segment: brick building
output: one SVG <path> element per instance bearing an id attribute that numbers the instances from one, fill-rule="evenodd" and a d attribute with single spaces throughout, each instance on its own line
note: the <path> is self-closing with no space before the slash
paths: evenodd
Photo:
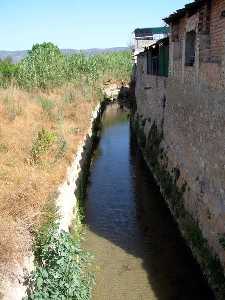
<path id="1" fill-rule="evenodd" d="M 184 81 L 193 81 L 197 84 L 202 84 L 204 83 L 212 87 L 224 88 L 225 80 L 225 11 L 225 1 L 221 0 L 204 1 L 200 0 L 187 5 L 168 17 L 164 19 L 166 23 L 170 25 L 171 29 L 170 44 L 170 75 L 176 77 Z"/>

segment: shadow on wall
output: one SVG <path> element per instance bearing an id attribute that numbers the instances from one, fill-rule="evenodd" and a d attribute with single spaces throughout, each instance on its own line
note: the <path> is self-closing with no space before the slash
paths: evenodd
<path id="1" fill-rule="evenodd" d="M 129 109 L 129 111 L 135 102 L 135 81 L 133 77 L 127 86 L 122 82 L 120 90 L 118 96 L 117 100 L 121 108 Z M 135 69 L 132 71 L 135 72 Z"/>

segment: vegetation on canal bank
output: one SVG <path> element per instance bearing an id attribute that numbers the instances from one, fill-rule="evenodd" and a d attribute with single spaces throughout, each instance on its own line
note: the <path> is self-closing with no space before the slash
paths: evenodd
<path id="1" fill-rule="evenodd" d="M 68 56 L 62 55 L 58 48 L 50 43 L 45 43 L 34 46 L 26 58 L 16 65 L 11 64 L 10 60 L 0 62 L 0 117 L 1 121 L 0 130 L 0 162 L 1 166 L 0 175 L 0 204 L 1 220 L 0 229 L 2 233 L 0 237 L 0 271 L 1 293 L 4 293 L 4 276 L 9 277 L 15 265 L 22 263 L 24 258 L 30 253 L 34 239 L 35 253 L 40 253 L 43 258 L 43 263 L 51 265 L 53 261 L 44 256 L 45 252 L 40 252 L 38 233 L 44 224 L 43 217 L 46 213 L 46 207 L 56 199 L 57 186 L 64 181 L 67 168 L 73 159 L 80 141 L 86 136 L 90 121 L 92 112 L 97 103 L 104 98 L 103 92 L 104 84 L 108 82 L 120 84 L 122 80 L 129 80 L 132 64 L 131 53 L 127 52 L 104 54 L 93 56 L 86 56 L 79 54 Z M 64 249 L 61 244 L 65 240 L 70 250 L 74 249 L 76 259 L 81 253 L 77 241 L 74 243 L 67 234 L 62 233 L 58 238 L 56 253 L 60 253 Z M 38 274 L 32 278 L 33 286 L 37 288 L 37 283 L 34 279 L 40 277 L 43 265 L 37 265 Z M 43 251 L 47 249 L 52 241 L 49 237 Z M 54 279 L 54 269 L 53 267 L 50 277 Z M 52 230 L 50 225 L 49 232 Z"/>
<path id="2" fill-rule="evenodd" d="M 44 300 L 53 299 L 67 299 L 87 300 L 91 298 L 91 292 L 94 281 L 93 275 L 89 272 L 88 268 L 91 261 L 90 255 L 80 247 L 80 235 L 73 236 L 69 233 L 63 231 L 59 232 L 57 223 L 53 223 L 42 227 L 36 236 L 34 245 L 35 265 L 35 269 L 29 276 L 26 283 L 28 286 L 27 295 L 23 300 L 36 300 L 40 299 Z"/>

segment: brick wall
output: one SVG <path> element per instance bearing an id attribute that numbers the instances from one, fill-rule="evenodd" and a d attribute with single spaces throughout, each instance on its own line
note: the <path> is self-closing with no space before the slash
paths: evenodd
<path id="1" fill-rule="evenodd" d="M 170 75 L 184 82 L 188 81 L 194 85 L 207 85 L 212 88 L 224 88 L 225 76 L 225 17 L 221 17 L 221 12 L 225 10 L 225 1 L 221 0 L 212 0 L 211 6 L 206 5 L 190 17 L 181 18 L 178 23 L 172 24 L 172 34 L 170 38 Z M 196 57 L 194 66 L 190 67 L 185 66 L 185 33 L 191 30 L 195 30 L 197 35 L 196 38 Z"/>
<path id="2" fill-rule="evenodd" d="M 183 194 L 183 198 L 186 215 L 190 215 L 199 227 L 203 238 L 207 241 L 208 248 L 212 255 L 218 257 L 223 270 L 218 277 L 222 280 L 217 285 L 216 291 L 220 290 L 218 299 L 224 299 L 225 287 L 224 275 L 225 265 L 225 249 L 220 240 L 221 236 L 225 238 L 225 142 L 225 114 L 224 87 L 225 77 L 224 73 L 225 57 L 225 43 L 223 38 L 225 34 L 225 18 L 221 18 L 221 13 L 225 8 L 225 1 L 219 0 L 213 0 L 210 12 L 210 48 L 200 51 L 200 42 L 199 22 L 200 18 L 207 20 L 207 8 L 204 9 L 204 17 L 200 13 L 194 14 L 189 22 L 186 18 L 181 19 L 174 29 L 176 37 L 170 36 L 170 70 L 168 78 L 153 76 L 146 74 L 146 60 L 145 52 L 138 56 L 135 95 L 136 93 L 137 109 L 134 118 L 138 124 L 144 124 L 143 131 L 146 138 L 144 152 L 148 150 L 149 145 L 148 138 L 153 136 L 152 128 L 156 125 L 160 137 L 159 152 L 157 171 L 161 168 L 165 170 L 170 177 L 174 175 L 174 169 L 179 170 L 179 178 L 176 183 L 178 190 L 185 183 L 188 187 Z M 197 45 L 197 63 L 192 67 L 184 66 L 184 47 L 182 51 L 182 57 L 174 59 L 173 55 L 174 47 L 173 43 L 177 40 L 177 32 L 181 43 L 185 46 L 185 31 L 195 28 L 198 36 Z M 207 274 L 210 282 L 215 287 L 215 278 L 211 279 L 212 274 L 217 272 L 216 266 L 214 271 L 209 270 L 211 263 L 204 262 L 206 250 L 200 251 L 201 246 L 194 247 L 188 236 L 184 234 L 191 245 L 193 252 Z M 185 232 L 184 223 L 190 225 L 188 221 L 180 222 L 173 207 L 170 207 L 180 225 L 181 231 Z M 213 61 L 207 59 L 208 54 L 218 59 Z M 203 26 L 200 31 L 204 31 L 207 35 L 207 27 Z M 164 186 L 158 177 L 159 185 Z M 205 55 L 205 59 L 200 59 L 201 55 Z M 162 154 L 166 154 L 166 159 Z M 168 199 L 168 205 L 171 205 Z"/>
<path id="3" fill-rule="evenodd" d="M 221 63 L 223 55 L 224 55 L 225 39 L 224 34 L 225 36 L 225 17 L 221 17 L 221 12 L 225 10 L 225 1 L 221 0 L 213 0 L 212 3 L 211 12 L 210 25 L 211 53 L 211 61 Z"/>

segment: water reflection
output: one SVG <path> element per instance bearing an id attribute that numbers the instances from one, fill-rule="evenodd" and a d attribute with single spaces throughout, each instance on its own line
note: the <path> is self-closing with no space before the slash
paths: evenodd
<path id="1" fill-rule="evenodd" d="M 213 299 L 212 293 L 207 286 L 199 269 L 189 252 L 182 239 L 154 180 L 146 167 L 139 150 L 134 139 L 130 137 L 130 129 L 126 114 L 117 110 L 117 106 L 110 106 L 104 115 L 102 135 L 95 159 L 91 169 L 87 203 L 87 222 L 88 226 L 87 233 L 86 247 L 96 255 L 96 263 L 98 267 L 96 278 L 96 285 L 93 298 L 97 300 L 111 299 L 144 300 L 151 299 L 168 300 Z"/>

